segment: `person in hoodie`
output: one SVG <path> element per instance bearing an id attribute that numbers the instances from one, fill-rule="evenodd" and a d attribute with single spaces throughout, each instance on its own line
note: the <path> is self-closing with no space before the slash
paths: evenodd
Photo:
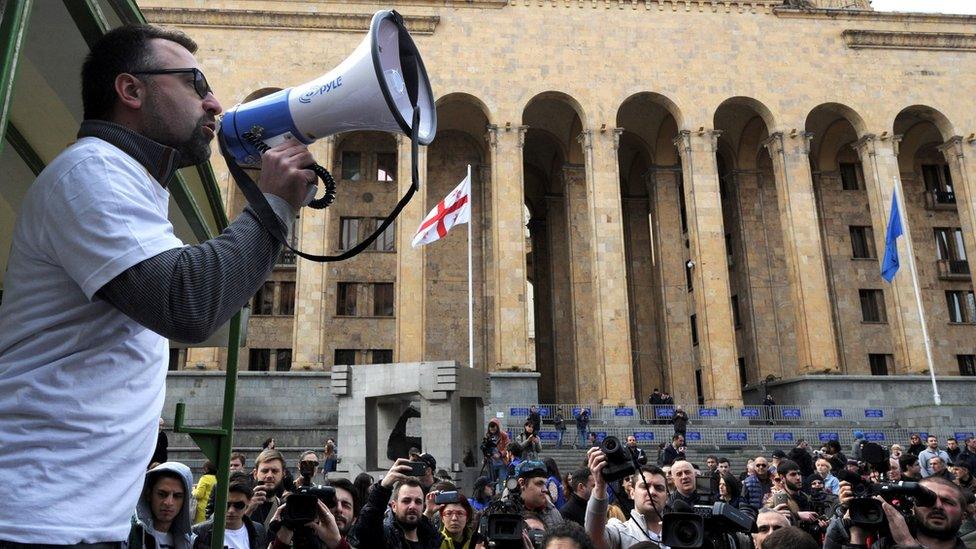
<path id="1" fill-rule="evenodd" d="M 190 468 L 183 464 L 175 462 L 165 462 L 146 472 L 143 490 L 137 504 L 128 543 L 128 549 L 190 549 L 192 518 L 195 508 L 191 497 L 192 475 Z"/>

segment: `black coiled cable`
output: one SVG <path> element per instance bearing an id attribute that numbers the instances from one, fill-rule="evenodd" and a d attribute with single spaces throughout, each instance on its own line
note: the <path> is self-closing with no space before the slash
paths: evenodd
<path id="1" fill-rule="evenodd" d="M 324 194 L 321 198 L 314 199 L 306 205 L 315 209 L 323 209 L 329 206 L 335 201 L 337 185 L 332 175 L 327 169 L 314 162 L 312 165 L 305 168 L 313 171 L 319 179 L 323 181 L 325 189 Z M 241 137 L 261 153 L 266 152 L 271 148 L 252 132 L 244 132 Z"/>

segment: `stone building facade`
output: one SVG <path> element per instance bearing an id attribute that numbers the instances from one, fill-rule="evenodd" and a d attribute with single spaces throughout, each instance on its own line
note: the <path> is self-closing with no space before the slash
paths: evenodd
<path id="1" fill-rule="evenodd" d="M 541 402 L 642 402 L 654 387 L 667 388 L 683 403 L 738 404 L 745 384 L 809 374 L 923 374 L 928 370 L 921 319 L 926 320 L 937 375 L 974 375 L 976 368 L 976 306 L 967 258 L 976 256 L 976 51 L 975 16 L 874 13 L 866 0 L 475 0 L 397 3 L 423 56 L 437 100 L 438 135 L 419 160 L 423 187 L 379 246 L 341 264 L 283 263 L 272 276 L 270 305 L 255 302 L 242 367 L 326 371 L 337 363 L 467 360 L 467 277 L 464 227 L 432 245 L 412 249 L 409 243 L 422 217 L 473 168 L 474 366 L 490 371 L 538 370 Z M 225 108 L 263 88 L 299 85 L 335 67 L 363 38 L 376 5 L 364 2 L 269 0 L 144 0 L 140 5 L 150 21 L 182 27 L 202 45 L 198 57 Z M 319 140 L 311 150 L 340 179 L 337 204 L 325 211 L 302 210 L 297 232 L 301 248 L 314 253 L 336 252 L 362 236 L 375 218 L 385 216 L 409 184 L 409 140 L 386 134 L 356 131 Z M 902 238 L 902 269 L 889 285 L 878 274 L 895 182 L 902 183 L 923 300 L 918 307 Z M 193 349 L 179 367 L 220 368 L 224 354 L 216 349 Z M 232 212 L 243 204 L 220 159 L 213 161 Z"/>

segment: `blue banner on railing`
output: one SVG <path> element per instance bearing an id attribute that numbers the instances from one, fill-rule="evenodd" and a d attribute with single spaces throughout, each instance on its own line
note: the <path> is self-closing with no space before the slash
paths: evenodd
<path id="1" fill-rule="evenodd" d="M 749 439 L 746 432 L 726 432 L 726 441 L 745 442 Z"/>
<path id="2" fill-rule="evenodd" d="M 701 441 L 702 439 L 701 433 L 696 431 L 688 431 L 685 435 L 685 441 Z"/>
<path id="3" fill-rule="evenodd" d="M 920 438 L 923 442 L 927 440 L 928 434 L 927 432 L 919 432 L 918 434 Z"/>
<path id="4" fill-rule="evenodd" d="M 514 417 L 523 416 L 529 416 L 529 408 L 525 407 L 511 407 L 510 410 L 510 416 Z"/>
<path id="5" fill-rule="evenodd" d="M 823 416 L 826 418 L 843 418 L 843 411 L 840 409 L 823 409 Z"/>
<path id="6" fill-rule="evenodd" d="M 885 434 L 883 432 L 871 431 L 865 431 L 864 434 L 865 440 L 871 442 L 882 442 L 886 440 Z"/>
<path id="7" fill-rule="evenodd" d="M 794 436 L 792 432 L 773 432 L 773 442 L 794 442 Z"/>
<path id="8" fill-rule="evenodd" d="M 974 436 L 974 432 L 954 432 L 954 436 L 958 442 L 962 445 L 966 439 L 970 438 Z"/>
<path id="9" fill-rule="evenodd" d="M 781 416 L 784 418 L 794 419 L 798 419 L 802 417 L 801 408 L 783 408 L 781 411 Z"/>
<path id="10" fill-rule="evenodd" d="M 544 431 L 539 432 L 539 436 L 541 441 L 550 442 L 554 442 L 558 441 L 559 437 L 559 433 L 555 431 Z"/>
<path id="11" fill-rule="evenodd" d="M 819 442 L 826 442 L 832 440 L 839 440 L 838 433 L 834 432 L 819 432 Z"/>
<path id="12" fill-rule="evenodd" d="M 597 442 L 602 442 L 607 435 L 607 432 L 603 431 L 592 432 L 596 435 L 596 438 Z"/>
<path id="13" fill-rule="evenodd" d="M 625 407 L 619 407 L 614 409 L 614 417 L 634 417 L 635 413 L 633 408 Z"/>
<path id="14" fill-rule="evenodd" d="M 752 418 L 756 418 L 760 417 L 760 410 L 757 408 L 742 408 L 740 411 L 741 417 Z"/>
<path id="15" fill-rule="evenodd" d="M 673 417 L 674 413 L 674 409 L 667 407 L 656 407 L 655 409 L 656 417 L 661 418 L 668 418 Z"/>
<path id="16" fill-rule="evenodd" d="M 550 410 L 547 408 L 540 408 L 542 409 L 538 409 L 538 411 L 541 417 L 548 417 L 552 414 L 550 414 Z"/>
<path id="17" fill-rule="evenodd" d="M 699 417 L 718 417 L 718 412 L 717 408 L 699 408 Z"/>
<path id="18" fill-rule="evenodd" d="M 885 416 L 883 409 L 865 409 L 864 414 L 865 418 L 884 418 Z"/>
<path id="19" fill-rule="evenodd" d="M 578 407 L 574 407 L 572 410 L 572 413 L 574 417 L 578 416 L 581 412 L 582 408 Z M 592 418 L 592 409 L 589 407 L 585 408 Z"/>
<path id="20" fill-rule="evenodd" d="M 635 438 L 637 442 L 653 442 L 655 439 L 655 433 L 648 431 L 633 432 Z"/>

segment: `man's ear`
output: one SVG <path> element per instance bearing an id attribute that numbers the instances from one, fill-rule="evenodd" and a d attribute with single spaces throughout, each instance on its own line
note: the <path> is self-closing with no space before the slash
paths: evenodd
<path id="1" fill-rule="evenodd" d="M 119 99 L 119 103 L 126 108 L 135 110 L 140 109 L 146 98 L 147 88 L 146 84 L 131 74 L 123 73 L 116 76 L 114 84 L 114 88 Z"/>

